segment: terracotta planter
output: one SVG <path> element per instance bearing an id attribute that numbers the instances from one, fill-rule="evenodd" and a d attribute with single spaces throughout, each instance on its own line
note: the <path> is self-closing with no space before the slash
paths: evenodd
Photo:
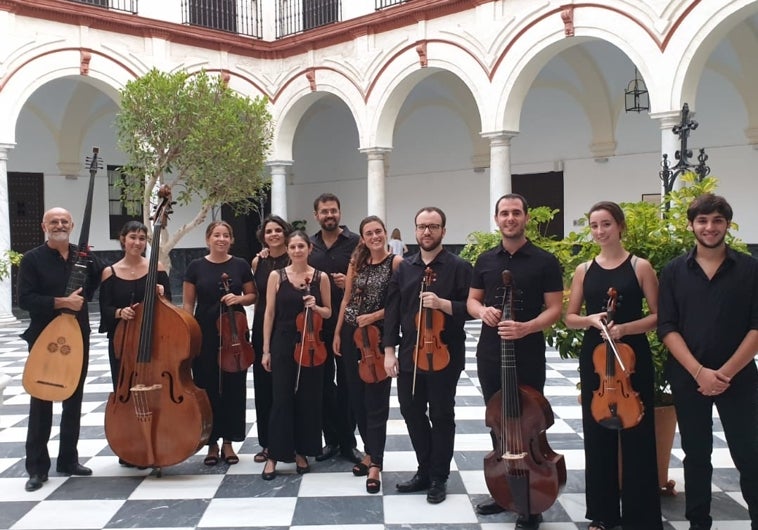
<path id="1" fill-rule="evenodd" d="M 677 494 L 674 481 L 668 479 L 668 473 L 670 457 L 674 439 L 677 419 L 675 409 L 673 405 L 654 407 L 658 474 L 659 485 L 661 495 L 668 496 L 672 496 Z"/>

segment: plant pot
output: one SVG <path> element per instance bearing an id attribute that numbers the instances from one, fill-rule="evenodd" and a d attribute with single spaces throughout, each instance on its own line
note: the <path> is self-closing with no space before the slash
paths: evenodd
<path id="1" fill-rule="evenodd" d="M 667 405 L 665 406 L 656 406 L 654 410 L 658 476 L 660 494 L 666 496 L 672 496 L 677 494 L 674 481 L 668 479 L 668 473 L 670 457 L 674 439 L 677 419 L 674 405 Z"/>

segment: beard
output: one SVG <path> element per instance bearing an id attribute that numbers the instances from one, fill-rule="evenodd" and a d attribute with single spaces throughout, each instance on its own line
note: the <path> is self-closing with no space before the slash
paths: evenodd
<path id="1" fill-rule="evenodd" d="M 695 237 L 698 243 L 705 248 L 710 249 L 714 249 L 718 248 L 724 244 L 726 233 L 722 234 L 720 238 L 716 242 L 712 243 L 707 242 L 696 233 L 695 232 Z"/>
<path id="2" fill-rule="evenodd" d="M 339 219 L 330 218 L 321 222 L 320 225 L 322 230 L 329 232 L 337 230 L 339 227 Z"/>
<path id="3" fill-rule="evenodd" d="M 432 238 L 428 238 L 417 240 L 417 242 L 422 250 L 429 252 L 434 250 L 440 246 L 442 242 L 442 237 L 434 237 Z"/>
<path id="4" fill-rule="evenodd" d="M 69 241 L 69 233 L 64 231 L 54 231 L 48 233 L 48 239 L 52 241 L 61 243 Z"/>

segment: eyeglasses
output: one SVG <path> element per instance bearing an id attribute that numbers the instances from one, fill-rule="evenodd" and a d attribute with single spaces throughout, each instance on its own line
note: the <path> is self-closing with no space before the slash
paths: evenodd
<path id="1" fill-rule="evenodd" d="M 443 225 L 439 224 L 417 224 L 416 227 L 416 231 L 422 233 L 428 230 L 431 232 L 436 232 L 441 230 Z"/>

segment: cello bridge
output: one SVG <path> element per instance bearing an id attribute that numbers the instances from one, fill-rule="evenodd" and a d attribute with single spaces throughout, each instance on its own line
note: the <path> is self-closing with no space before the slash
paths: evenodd
<path id="1" fill-rule="evenodd" d="M 516 453 L 507 452 L 503 454 L 501 458 L 504 460 L 518 460 L 523 459 L 525 458 L 527 454 L 526 452 Z"/>

